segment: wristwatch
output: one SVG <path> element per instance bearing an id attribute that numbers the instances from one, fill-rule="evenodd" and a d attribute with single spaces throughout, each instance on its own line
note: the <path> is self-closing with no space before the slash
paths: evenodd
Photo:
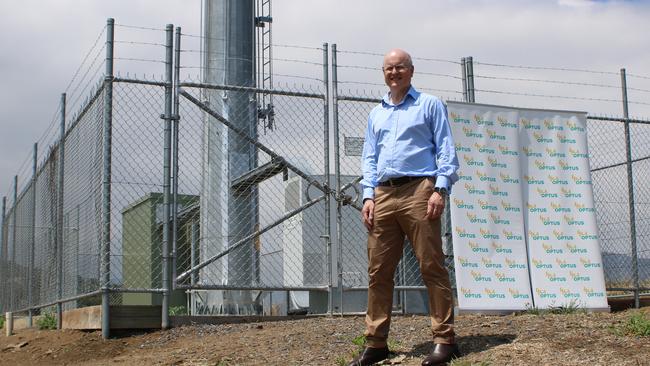
<path id="1" fill-rule="evenodd" d="M 434 192 L 436 192 L 440 194 L 443 198 L 446 198 L 448 196 L 448 192 L 446 188 L 442 187 L 435 187 L 434 190 Z"/>

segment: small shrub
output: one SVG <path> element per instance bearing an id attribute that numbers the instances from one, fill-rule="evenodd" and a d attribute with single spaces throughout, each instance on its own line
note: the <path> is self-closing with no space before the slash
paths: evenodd
<path id="1" fill-rule="evenodd" d="M 338 356 L 335 360 L 335 364 L 338 366 L 343 366 L 347 365 L 348 361 L 344 356 Z"/>
<path id="2" fill-rule="evenodd" d="M 57 321 L 56 316 L 52 313 L 45 313 L 36 322 L 39 330 L 47 330 L 56 329 L 57 327 Z"/>
<path id="3" fill-rule="evenodd" d="M 169 315 L 173 316 L 178 315 L 187 315 L 187 310 L 185 306 L 173 306 L 169 307 Z"/>
<path id="4" fill-rule="evenodd" d="M 2 315 L 0 317 L 0 329 L 4 328 L 5 321 L 5 317 L 6 316 Z"/>
<path id="5" fill-rule="evenodd" d="M 650 336 L 650 319 L 644 313 L 640 312 L 636 312 L 631 316 L 623 326 L 624 333 L 632 335 L 645 337 Z"/>
<path id="6" fill-rule="evenodd" d="M 572 299 L 569 303 L 557 306 L 552 305 L 546 309 L 542 309 L 528 305 L 527 304 L 526 309 L 523 313 L 525 314 L 543 316 L 541 315 L 554 314 L 571 314 L 584 313 L 586 310 L 581 306 L 580 302 Z"/>

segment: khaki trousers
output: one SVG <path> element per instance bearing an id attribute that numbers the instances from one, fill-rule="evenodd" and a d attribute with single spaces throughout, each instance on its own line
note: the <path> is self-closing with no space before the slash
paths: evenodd
<path id="1" fill-rule="evenodd" d="M 375 203 L 373 227 L 368 236 L 368 272 L 369 276 L 368 307 L 366 318 L 367 328 L 365 334 L 368 347 L 381 348 L 386 346 L 390 325 L 393 297 L 395 270 L 402 255 L 405 235 L 409 240 L 418 261 L 423 280 L 428 290 L 428 298 L 434 343 L 454 344 L 455 340 L 453 325 L 452 294 L 447 270 L 444 265 L 444 256 L 442 249 L 440 219 L 430 220 L 425 217 L 428 200 L 434 190 L 434 178 L 422 178 L 397 187 L 380 186 L 375 189 Z"/>

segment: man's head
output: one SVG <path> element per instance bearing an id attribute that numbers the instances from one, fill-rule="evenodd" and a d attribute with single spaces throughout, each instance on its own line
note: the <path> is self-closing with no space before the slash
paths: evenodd
<path id="1" fill-rule="evenodd" d="M 385 81 L 392 92 L 405 92 L 410 87 L 414 69 L 411 57 L 407 52 L 401 49 L 391 49 L 384 57 L 383 65 L 382 69 L 384 74 Z"/>

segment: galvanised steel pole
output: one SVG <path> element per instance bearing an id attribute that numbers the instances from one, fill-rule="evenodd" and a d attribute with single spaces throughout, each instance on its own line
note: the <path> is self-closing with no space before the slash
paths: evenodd
<path id="1" fill-rule="evenodd" d="M 337 203 L 337 234 L 335 243 L 337 246 L 337 261 L 338 285 L 340 292 L 340 305 L 341 317 L 344 313 L 343 300 L 344 302 L 343 288 L 342 255 L 343 257 L 342 244 L 342 213 L 340 165 L 340 152 L 338 108 L 338 90 L 337 67 L 337 45 L 332 43 L 332 88 L 333 108 L 332 112 L 333 118 L 333 132 L 334 138 L 335 162 L 335 172 Z"/>
<path id="2" fill-rule="evenodd" d="M 181 27 L 177 27 L 175 31 L 174 77 L 173 93 L 172 128 L 172 205 L 172 281 L 171 288 L 176 289 L 178 247 L 178 185 L 178 173 L 179 169 L 178 164 L 179 127 L 179 103 L 180 63 Z"/>
<path id="3" fill-rule="evenodd" d="M 15 175 L 13 185 L 13 207 L 12 212 L 13 218 L 12 227 L 11 250 L 10 269 L 9 273 L 10 295 L 10 306 L 9 310 L 12 311 L 14 310 L 14 298 L 13 287 L 15 272 L 15 252 L 16 244 L 17 214 L 17 201 L 18 179 L 18 175 Z"/>
<path id="4" fill-rule="evenodd" d="M 461 59 L 461 65 L 462 83 L 463 97 L 463 101 L 468 102 L 468 96 L 467 75 L 467 71 L 466 58 L 464 57 L 462 58 Z"/>
<path id="5" fill-rule="evenodd" d="M 173 104 L 172 99 L 173 67 L 172 63 L 173 55 L 173 24 L 167 24 L 166 29 L 166 40 L 165 71 L 166 78 L 165 93 L 164 130 L 163 183 L 163 223 L 162 246 L 161 250 L 163 263 L 162 270 L 162 286 L 163 290 L 162 307 L 162 314 L 161 329 L 169 329 L 169 308 L 171 292 L 170 272 L 171 258 L 169 253 L 170 245 L 170 210 L 171 154 L 171 125 Z"/>
<path id="6" fill-rule="evenodd" d="M 473 58 L 470 56 L 466 58 L 467 72 L 468 100 L 471 104 L 475 102 L 475 92 L 474 81 L 473 62 Z"/>
<path id="7" fill-rule="evenodd" d="M 33 312 L 32 308 L 33 304 L 33 283 L 34 261 L 35 244 L 36 234 L 36 185 L 37 173 L 38 151 L 38 143 L 34 143 L 33 154 L 33 162 L 32 179 L 31 184 L 32 188 L 31 216 L 31 229 L 30 248 L 28 260 L 28 282 L 27 286 L 28 308 L 28 327 L 31 328 L 33 324 Z"/>
<path id="8" fill-rule="evenodd" d="M 6 196 L 3 196 L 2 201 L 2 225 L 0 228 L 0 254 L 1 258 L 0 265 L 0 314 L 4 314 L 7 309 L 7 305 L 6 302 L 8 298 L 6 295 L 6 290 L 8 282 L 6 276 L 6 268 L 8 264 L 7 255 L 7 243 L 4 235 L 8 233 L 5 230 L 5 225 L 7 224 L 6 217 Z"/>
<path id="9" fill-rule="evenodd" d="M 57 260 L 58 286 L 58 299 L 63 299 L 63 250 L 64 246 L 63 239 L 64 230 L 63 217 L 64 184 L 65 130 L 66 108 L 66 93 L 61 93 L 60 108 L 61 112 L 60 119 L 60 132 L 58 158 L 57 194 L 56 206 L 57 212 L 56 217 L 57 221 L 55 227 L 56 236 Z M 57 328 L 62 330 L 62 321 L 63 305 L 60 301 L 57 305 Z M 78 262 L 74 264 L 78 266 Z"/>
<path id="10" fill-rule="evenodd" d="M 634 293 L 635 308 L 640 308 L 639 290 L 638 259 L 636 233 L 635 207 L 632 162 L 631 147 L 631 140 L 630 136 L 628 103 L 626 79 L 626 71 L 623 67 L 620 71 L 621 79 L 622 94 L 624 125 L 625 138 L 626 160 L 627 170 L 628 192 L 629 211 L 630 223 L 631 248 L 632 252 L 632 262 Z"/>
<path id="11" fill-rule="evenodd" d="M 324 139 L 324 172 L 325 184 L 327 189 L 331 188 L 330 169 L 329 161 L 330 157 L 329 122 L 329 80 L 328 59 L 329 47 L 328 43 L 323 43 L 323 81 L 325 93 L 325 99 L 323 105 Z M 328 314 L 333 315 L 332 270 L 331 235 L 331 198 L 329 193 L 325 194 L 325 233 L 323 237 L 326 241 L 326 272 L 328 284 Z"/>
<path id="12" fill-rule="evenodd" d="M 112 115 L 113 73 L 114 27 L 114 19 L 110 17 L 107 22 L 106 57 L 106 64 L 104 84 L 104 97 L 103 130 L 103 181 L 102 204 L 102 230 L 100 279 L 101 283 L 100 285 L 102 293 L 102 337 L 107 340 L 110 335 L 110 256 L 111 234 L 111 181 L 112 125 Z"/>

